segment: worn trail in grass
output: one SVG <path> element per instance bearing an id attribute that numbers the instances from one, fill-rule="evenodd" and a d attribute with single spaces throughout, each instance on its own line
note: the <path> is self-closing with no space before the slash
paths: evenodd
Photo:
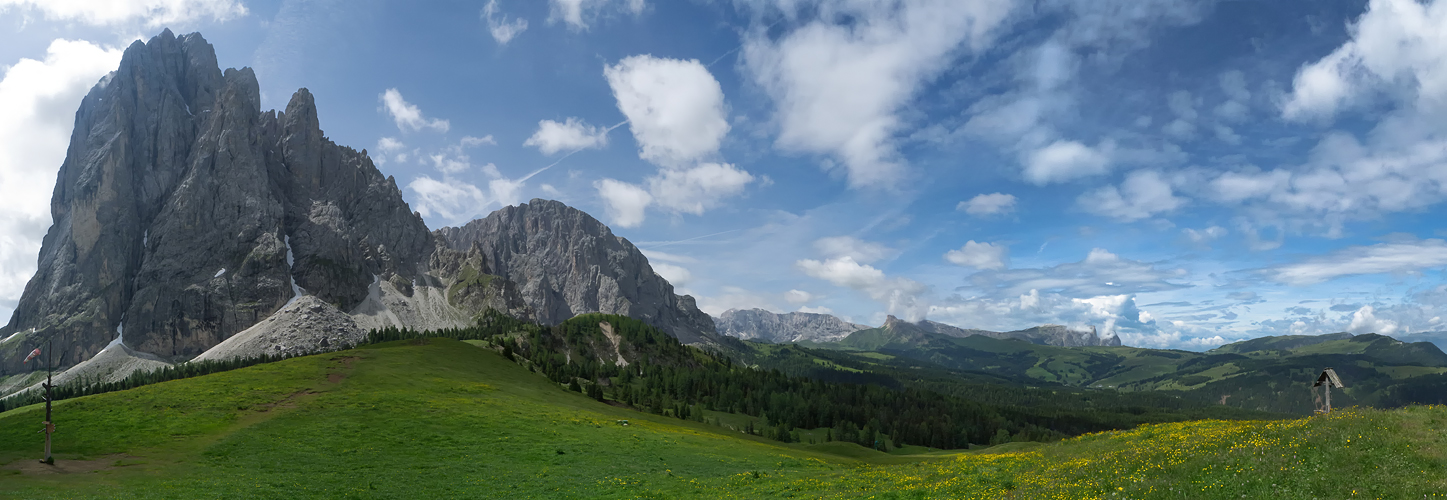
<path id="1" fill-rule="evenodd" d="M 1137 498 L 1344 497 L 1415 498 L 1447 491 L 1447 407 L 1422 407 L 1396 411 L 1352 411 L 1324 418 L 1271 422 L 1195 422 L 1147 426 L 1131 431 L 1098 434 L 1049 445 L 1014 444 L 981 452 L 907 457 L 886 455 L 847 444 L 782 445 L 710 426 L 608 406 L 567 391 L 485 349 L 446 339 L 432 339 L 424 345 L 389 344 L 292 360 L 57 403 L 58 458 L 88 460 L 93 472 L 37 474 L 27 465 L 39 448 L 40 406 L 0 413 L 0 497 L 194 497 L 254 498 L 310 496 L 370 498 L 464 497 L 741 498 L 775 497 L 976 498 Z"/>

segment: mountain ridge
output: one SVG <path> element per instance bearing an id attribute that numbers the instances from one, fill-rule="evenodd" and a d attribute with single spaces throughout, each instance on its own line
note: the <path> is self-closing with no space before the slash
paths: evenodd
<path id="1" fill-rule="evenodd" d="M 365 152 L 331 142 L 321 130 L 314 95 L 300 88 L 281 111 L 261 111 L 260 87 L 251 68 L 219 70 L 214 48 L 198 32 L 176 37 L 168 28 L 146 42 L 136 41 L 125 50 L 117 69 L 94 85 L 76 111 L 74 131 L 51 198 L 53 223 L 42 243 L 37 269 L 0 338 L 0 381 L 30 371 L 19 361 L 36 343 L 52 342 L 61 367 L 79 365 L 113 343 L 172 363 L 192 359 L 274 315 L 301 296 L 314 296 L 331 324 L 352 332 L 387 326 L 432 329 L 465 326 L 487 308 L 556 323 L 582 312 L 613 312 L 646 319 L 694 344 L 716 341 L 712 319 L 698 310 L 692 297 L 675 295 L 667 281 L 652 271 L 641 251 L 581 210 L 543 199 L 507 208 L 460 228 L 431 231 L 403 199 L 395 179 L 382 174 Z M 267 328 L 276 332 L 321 328 L 304 314 L 292 314 Z M 535 255 L 530 259 L 478 239 L 513 241 Z M 228 357 L 257 355 L 251 341 L 246 349 L 228 349 Z M 322 341 L 325 331 L 285 337 Z M 544 221 L 572 221 L 571 225 L 543 228 Z"/>

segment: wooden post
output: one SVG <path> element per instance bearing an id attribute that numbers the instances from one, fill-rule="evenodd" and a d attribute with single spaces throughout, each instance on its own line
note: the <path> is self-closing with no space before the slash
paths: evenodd
<path id="1" fill-rule="evenodd" d="M 52 405 L 53 397 L 52 393 L 53 355 L 53 343 L 48 341 L 47 344 L 47 381 L 43 386 L 45 390 L 46 415 L 44 424 L 45 442 L 45 459 L 40 462 L 53 465 L 54 461 L 51 452 L 51 435 L 54 431 L 54 426 L 52 418 Z"/>
<path id="2" fill-rule="evenodd" d="M 1324 387 L 1325 395 L 1325 413 L 1330 413 L 1331 409 L 1330 394 L 1331 390 L 1331 384 L 1327 383 Z"/>

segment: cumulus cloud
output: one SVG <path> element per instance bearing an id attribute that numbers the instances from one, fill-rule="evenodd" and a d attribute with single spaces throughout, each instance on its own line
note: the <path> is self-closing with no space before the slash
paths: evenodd
<path id="1" fill-rule="evenodd" d="M 1398 326 L 1396 322 L 1389 320 L 1376 318 L 1374 308 L 1368 305 L 1362 307 L 1353 313 L 1351 320 L 1347 327 L 1346 331 L 1357 334 L 1372 333 L 1376 333 L 1384 335 L 1391 335 L 1397 330 Z"/>
<path id="2" fill-rule="evenodd" d="M 929 304 L 924 296 L 928 291 L 928 287 L 921 283 L 902 277 L 888 277 L 880 270 L 868 265 L 858 263 L 851 257 L 845 256 L 824 260 L 803 259 L 796 262 L 796 267 L 809 276 L 827 281 L 834 285 L 848 288 L 866 293 L 872 298 L 884 304 L 890 313 L 910 321 L 916 321 L 924 319 L 929 310 Z"/>
<path id="3" fill-rule="evenodd" d="M 1017 200 L 1015 196 L 998 192 L 989 194 L 981 194 L 974 197 L 969 200 L 960 202 L 955 209 L 964 211 L 968 214 L 977 216 L 998 215 L 1008 214 L 1014 211 Z"/>
<path id="4" fill-rule="evenodd" d="M 963 50 L 980 51 L 987 48 L 991 35 L 1013 8 L 1013 3 L 1003 0 L 960 2 L 953 0 L 921 0 L 901 2 L 781 2 L 776 6 L 792 19 L 803 19 L 800 26 L 774 39 L 767 29 L 756 29 L 746 37 L 742 52 L 744 65 L 757 83 L 774 99 L 779 129 L 778 146 L 788 150 L 829 155 L 841 161 L 852 188 L 894 186 L 903 170 L 893 139 L 906 125 L 899 113 L 925 83 L 945 69 Z"/>
<path id="5" fill-rule="evenodd" d="M 1173 211 L 1187 203 L 1185 198 L 1175 196 L 1171 185 L 1159 172 L 1152 170 L 1139 170 L 1131 173 L 1119 187 L 1107 186 L 1084 194 L 1077 199 L 1077 204 L 1085 211 L 1123 221 L 1134 221 Z"/>
<path id="6" fill-rule="evenodd" d="M 717 152 L 724 137 L 729 130 L 723 93 L 720 84 L 699 61 L 660 58 L 649 55 L 636 55 L 604 68 L 604 75 L 612 90 L 619 110 L 628 118 L 630 129 L 639 144 L 641 158 L 663 166 L 678 166 L 702 159 Z"/>
<path id="7" fill-rule="evenodd" d="M 702 214 L 707 210 L 718 206 L 727 198 L 741 194 L 747 185 L 755 180 L 754 176 L 729 164 L 715 163 L 703 163 L 688 169 L 661 169 L 657 174 L 646 179 L 647 188 L 621 181 L 606 179 L 594 184 L 610 208 L 610 214 L 618 214 L 617 221 L 625 227 L 635 227 L 644 221 L 646 209 L 651 205 L 676 213 Z"/>
<path id="8" fill-rule="evenodd" d="M 956 265 L 981 269 L 1002 270 L 1008 267 L 1008 248 L 1002 244 L 980 243 L 971 240 L 959 249 L 949 251 L 944 255 L 945 259 Z"/>
<path id="9" fill-rule="evenodd" d="M 378 151 L 385 154 L 399 151 L 405 148 L 405 144 L 396 138 L 388 137 L 383 137 L 378 141 L 377 148 Z"/>
<path id="10" fill-rule="evenodd" d="M 542 154 L 551 155 L 560 152 L 568 152 L 586 149 L 602 148 L 606 146 L 608 129 L 589 125 L 577 117 L 571 117 L 560 123 L 552 120 L 541 120 L 537 131 L 528 139 L 524 142 L 524 146 L 537 147 Z"/>
<path id="11" fill-rule="evenodd" d="M 490 34 L 499 45 L 505 45 L 528 28 L 528 23 L 526 19 L 518 18 L 509 21 L 506 15 L 501 13 L 497 0 L 489 0 L 481 12 L 481 16 L 488 26 Z"/>
<path id="12" fill-rule="evenodd" d="M 1152 33 L 1164 26 L 1190 25 L 1199 21 L 1211 2 L 1168 0 L 1117 0 L 1071 1 L 1049 0 L 1033 4 L 1038 13 L 1062 20 L 1055 32 L 1037 45 L 1017 50 L 1010 58 L 1012 74 L 1002 76 L 1018 83 L 1015 89 L 979 100 L 968 109 L 969 120 L 958 132 L 994 141 L 1018 156 L 1026 180 L 1039 185 L 1060 182 L 1107 173 L 1114 163 L 1137 163 L 1159 167 L 1162 163 L 1179 161 L 1180 153 L 1171 146 L 1121 147 L 1108 139 L 1099 139 L 1093 148 L 1084 141 L 1065 137 L 1073 117 L 1079 117 L 1077 76 L 1084 68 L 1117 67 L 1127 55 L 1150 45 Z M 1139 127 L 1150 126 L 1151 118 L 1143 115 L 1138 122 Z"/>
<path id="13" fill-rule="evenodd" d="M 392 87 L 379 96 L 387 113 L 393 118 L 400 131 L 419 131 L 423 129 L 430 129 L 440 132 L 448 131 L 450 124 L 448 120 L 442 119 L 426 119 L 418 107 L 406 101 L 398 90 Z"/>
<path id="14" fill-rule="evenodd" d="M 205 19 L 209 19 L 219 22 L 246 16 L 249 12 L 241 2 L 234 0 L 0 0 L 0 11 L 16 8 L 32 11 L 39 11 L 47 19 L 79 22 L 95 26 L 116 25 L 140 21 L 148 28 Z"/>
<path id="15" fill-rule="evenodd" d="M 1310 285 L 1345 276 L 1392 273 L 1397 274 L 1418 273 L 1425 269 L 1447 266 L 1447 243 L 1440 239 L 1427 239 L 1411 241 L 1391 242 L 1365 246 L 1352 246 L 1325 255 L 1309 258 L 1301 262 L 1279 266 L 1266 270 L 1265 275 L 1277 282 L 1292 285 Z"/>
<path id="16" fill-rule="evenodd" d="M 1084 177 L 1100 175 L 1109 172 L 1111 165 L 1109 154 L 1113 147 L 1109 142 L 1094 149 L 1077 141 L 1058 140 L 1031 153 L 1025 165 L 1024 176 L 1027 181 L 1040 185 L 1068 181 Z"/>
<path id="17" fill-rule="evenodd" d="M 805 291 L 794 289 L 792 289 L 784 293 L 784 298 L 786 302 L 795 305 L 799 305 L 807 303 L 813 300 L 814 298 L 813 294 Z"/>
<path id="18" fill-rule="evenodd" d="M 1296 120 L 1329 118 L 1341 109 L 1350 106 L 1367 94 L 1380 91 L 1402 92 L 1396 98 L 1411 100 L 1422 106 L 1437 107 L 1447 103 L 1443 101 L 1447 96 L 1447 45 L 1442 38 L 1443 27 L 1447 25 L 1447 3 L 1409 0 L 1371 0 L 1365 13 L 1350 26 L 1351 39 L 1328 55 L 1299 69 L 1293 81 L 1293 90 L 1282 105 L 1283 117 Z"/>
<path id="19" fill-rule="evenodd" d="M 692 281 L 692 275 L 689 270 L 683 267 L 671 264 L 661 263 L 655 263 L 650 265 L 656 273 L 675 287 L 683 287 Z"/>
<path id="20" fill-rule="evenodd" d="M 104 76 L 119 65 L 122 49 L 101 47 L 88 42 L 57 39 L 49 44 L 43 60 L 24 58 L 4 70 L 0 84 L 0 155 L 0 200 L 4 200 L 5 209 L 0 211 L 0 322 L 7 320 L 15 307 L 26 283 L 34 273 L 41 242 L 50 224 L 50 198 L 59 168 L 64 161 L 74 123 L 75 111 L 86 92 Z"/>
<path id="21" fill-rule="evenodd" d="M 892 249 L 879 243 L 862 240 L 851 236 L 823 237 L 815 241 L 813 245 L 818 252 L 827 258 L 849 257 L 856 262 L 868 264 L 890 257 L 896 252 Z"/>
<path id="22" fill-rule="evenodd" d="M 1198 245 L 1205 245 L 1229 233 L 1228 229 L 1218 226 L 1211 226 L 1206 228 L 1198 230 L 1189 228 L 1183 229 L 1182 233 L 1191 242 Z"/>
<path id="23" fill-rule="evenodd" d="M 487 205 L 488 199 L 481 189 L 472 184 L 445 177 L 440 181 L 425 175 L 415 179 L 408 184 L 408 188 L 416 195 L 415 209 L 424 217 L 440 217 L 450 223 L 460 223 L 471 219 L 479 213 L 479 208 Z"/>
<path id="24" fill-rule="evenodd" d="M 655 203 L 670 210 L 701 215 L 705 210 L 717 206 L 723 199 L 741 194 L 744 187 L 755 179 L 752 175 L 729 164 L 717 163 L 704 163 L 695 167 L 681 170 L 671 169 L 663 169 L 659 174 L 648 179 L 649 190 Z"/>
<path id="25" fill-rule="evenodd" d="M 613 224 L 622 227 L 638 227 L 645 219 L 645 210 L 653 201 L 653 196 L 643 189 L 635 185 L 613 179 L 606 178 L 595 182 L 594 186 L 604 203 L 605 210 Z"/>
<path id="26" fill-rule="evenodd" d="M 796 311 L 804 313 L 821 314 L 832 315 L 834 311 L 828 307 L 822 306 L 813 307 L 809 306 L 802 306 Z"/>
<path id="27" fill-rule="evenodd" d="M 609 8 L 616 9 L 636 16 L 642 13 L 646 6 L 645 0 L 550 0 L 550 12 L 549 23 L 561 21 L 568 25 L 571 30 L 586 30 L 595 17 Z"/>

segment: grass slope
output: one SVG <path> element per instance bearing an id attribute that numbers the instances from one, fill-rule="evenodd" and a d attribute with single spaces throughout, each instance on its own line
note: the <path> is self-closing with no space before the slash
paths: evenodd
<path id="1" fill-rule="evenodd" d="M 1094 498 L 1119 494 L 1168 498 L 1349 497 L 1354 489 L 1371 497 L 1402 498 L 1447 491 L 1447 407 L 1415 407 L 1404 410 L 1347 412 L 1332 417 L 1270 422 L 1206 421 L 1145 426 L 1135 430 L 1095 434 L 1054 444 L 1015 443 L 982 451 L 894 457 L 847 444 L 782 445 L 704 425 L 612 407 L 567 391 L 488 350 L 443 338 L 420 343 L 396 343 L 290 360 L 57 403 L 56 449 L 63 465 L 100 470 L 70 474 L 34 474 L 41 406 L 0 413 L 0 498 L 272 498 L 295 497 L 386 498 L 459 497 L 568 498 L 748 498 L 775 497 L 886 498 Z"/>

